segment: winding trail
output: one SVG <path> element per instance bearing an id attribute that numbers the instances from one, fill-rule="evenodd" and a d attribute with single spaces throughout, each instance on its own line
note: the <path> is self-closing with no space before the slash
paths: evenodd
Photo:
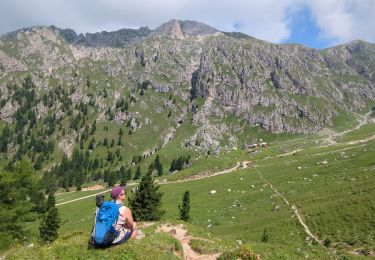
<path id="1" fill-rule="evenodd" d="M 336 142 L 336 138 L 339 137 L 344 136 L 344 135 L 360 128 L 366 124 L 371 123 L 375 123 L 375 118 L 371 118 L 371 112 L 372 114 L 371 110 L 370 112 L 364 115 L 356 114 L 355 115 L 358 121 L 358 123 L 354 128 L 350 129 L 340 132 L 336 132 L 327 134 L 327 137 L 321 138 L 322 139 L 317 139 L 317 141 L 321 141 L 325 144 L 308 148 L 302 148 L 296 149 L 290 152 L 288 152 L 274 156 L 268 157 L 270 158 L 279 157 L 283 157 L 289 155 L 291 155 L 298 152 L 310 149 L 324 148 L 336 145 L 353 145 L 363 143 L 365 143 L 372 140 L 375 140 L 375 134 L 367 138 L 339 143 Z M 315 155 L 321 155 L 329 153 L 330 152 L 322 152 L 324 153 L 314 154 Z M 342 151 L 349 149 L 353 149 L 350 147 L 348 148 L 343 148 Z M 339 151 L 341 150 L 336 150 Z"/>
<path id="2" fill-rule="evenodd" d="M 158 227 L 156 231 L 157 232 L 163 232 L 168 233 L 171 235 L 181 243 L 182 247 L 183 255 L 183 259 L 186 260 L 214 260 L 218 258 L 221 253 L 207 254 L 201 254 L 193 250 L 189 244 L 190 241 L 194 239 L 197 240 L 201 240 L 207 242 L 212 242 L 210 240 L 198 237 L 189 236 L 187 235 L 187 231 L 182 224 L 178 225 L 163 224 L 159 226 Z"/>
<path id="3" fill-rule="evenodd" d="M 337 143 L 336 140 L 337 137 L 340 137 L 355 130 L 357 130 L 366 124 L 373 122 L 375 122 L 375 118 L 371 118 L 372 110 L 364 115 L 363 115 L 356 113 L 354 114 L 357 120 L 358 120 L 358 124 L 353 128 L 336 133 L 332 133 L 330 134 L 326 137 L 319 140 L 325 141 L 328 145 L 322 147 L 325 147 Z M 371 137 L 374 138 L 375 136 L 375 135 Z"/>
<path id="4" fill-rule="evenodd" d="M 197 180 L 203 179 L 228 173 L 230 173 L 236 171 L 240 169 L 244 169 L 250 166 L 250 161 L 243 161 L 241 162 L 237 162 L 237 164 L 233 167 L 229 169 L 214 173 L 209 175 L 205 174 L 202 174 L 194 175 L 182 180 L 174 181 L 158 182 L 159 185 L 165 185 L 169 184 L 180 183 Z M 56 203 L 56 206 L 58 206 L 70 203 L 88 198 L 97 196 L 97 195 L 105 193 L 111 191 L 111 189 L 106 189 L 108 190 L 101 191 L 97 193 L 78 198 L 67 201 L 66 202 Z M 137 185 L 139 183 L 129 183 L 129 186 Z"/>
<path id="5" fill-rule="evenodd" d="M 299 213 L 298 209 L 295 205 L 291 205 L 287 199 L 271 184 L 268 180 L 264 178 L 260 171 L 255 167 L 255 169 L 257 172 L 260 178 L 268 184 L 274 192 L 280 196 L 285 202 L 293 211 L 295 215 L 296 215 L 299 222 L 302 226 L 306 234 L 312 239 L 317 242 L 321 245 L 323 245 L 323 243 L 318 237 L 313 234 L 312 233 L 307 225 L 303 220 L 300 214 Z"/>

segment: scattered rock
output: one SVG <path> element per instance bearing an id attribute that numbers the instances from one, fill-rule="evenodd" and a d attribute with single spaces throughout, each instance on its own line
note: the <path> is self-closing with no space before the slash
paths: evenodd
<path id="1" fill-rule="evenodd" d="M 138 240 L 140 240 L 144 238 L 145 236 L 144 232 L 142 230 L 138 229 L 137 234 L 135 238 Z"/>

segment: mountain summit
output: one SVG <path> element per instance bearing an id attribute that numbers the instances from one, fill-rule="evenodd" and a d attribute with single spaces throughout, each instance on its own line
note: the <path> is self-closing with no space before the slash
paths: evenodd
<path id="1" fill-rule="evenodd" d="M 10 82 L 22 82 L 20 75 L 31 74 L 36 83 L 37 93 L 42 93 L 42 89 L 50 84 L 51 80 L 66 89 L 76 86 L 71 91 L 78 92 L 70 98 L 72 102 L 88 102 L 88 91 L 102 91 L 107 87 L 113 86 L 113 93 L 106 97 L 115 102 L 122 95 L 130 95 L 129 91 L 133 91 L 131 86 L 145 84 L 155 91 L 169 94 L 180 98 L 184 105 L 179 104 L 185 118 L 188 112 L 192 112 L 192 123 L 203 130 L 186 142 L 191 143 L 204 136 L 208 132 L 202 128 L 212 126 L 213 117 L 222 120 L 228 116 L 239 117 L 251 126 L 257 126 L 273 132 L 306 133 L 314 133 L 328 126 L 334 126 L 335 118 L 341 113 L 365 113 L 374 105 L 375 95 L 375 45 L 361 41 L 357 41 L 323 50 L 316 50 L 293 44 L 278 45 L 263 41 L 237 33 L 223 33 L 207 25 L 193 21 L 172 20 L 152 30 L 146 27 L 135 29 L 126 29 L 110 32 L 79 34 L 70 29 L 60 29 L 53 26 L 28 28 L 11 33 L 0 38 L 0 69 L 5 75 L 2 80 L 2 97 L 1 118 L 10 123 L 14 118 L 15 103 L 9 102 L 13 92 L 5 90 Z M 109 100 L 98 106 L 97 117 L 107 109 L 117 110 Z M 117 125 L 130 120 L 119 115 L 108 118 L 100 115 L 100 120 L 115 121 Z M 95 84 L 90 84 L 91 90 L 82 85 L 82 77 L 95 77 Z M 215 137 L 220 139 L 223 131 L 215 127 L 210 138 L 213 145 Z M 64 116 L 64 112 L 56 106 L 55 112 Z M 178 117 L 177 122 L 185 121 Z"/>
<path id="2" fill-rule="evenodd" d="M 126 28 L 115 31 L 109 32 L 104 31 L 95 33 L 77 34 L 73 29 L 60 29 L 54 26 L 51 27 L 59 32 L 64 39 L 71 44 L 80 45 L 87 47 L 94 47 L 98 48 L 105 47 L 124 47 L 133 44 L 137 44 L 150 37 L 169 37 L 175 39 L 183 39 L 188 36 L 195 36 L 213 34 L 219 31 L 214 28 L 205 24 L 194 21 L 171 20 L 154 29 L 156 30 L 151 30 L 147 27 L 142 27 L 138 29 L 126 29 Z"/>
<path id="3" fill-rule="evenodd" d="M 218 31 L 218 30 L 212 27 L 202 23 L 194 21 L 188 21 L 172 20 L 168 22 L 161 25 L 161 26 L 157 27 L 153 33 L 154 35 L 163 36 L 170 36 L 171 38 L 182 39 L 186 37 L 187 36 L 193 36 L 213 34 Z"/>

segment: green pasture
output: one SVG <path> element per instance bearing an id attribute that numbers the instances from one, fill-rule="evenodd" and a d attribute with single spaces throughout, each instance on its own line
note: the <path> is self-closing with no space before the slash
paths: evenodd
<path id="1" fill-rule="evenodd" d="M 305 258 L 322 259 L 353 258 L 366 259 L 366 254 L 375 250 L 375 202 L 375 141 L 368 141 L 364 143 L 341 143 L 324 147 L 312 147 L 316 139 L 298 139 L 281 142 L 258 153 L 270 154 L 274 156 L 255 156 L 250 167 L 226 174 L 192 181 L 162 184 L 160 189 L 163 193 L 163 208 L 167 211 L 162 221 L 175 223 L 179 215 L 178 207 L 185 191 L 190 190 L 191 219 L 188 232 L 204 237 L 218 238 L 215 243 L 223 250 L 234 248 L 240 244 L 248 244 L 265 259 L 301 259 Z M 92 227 L 95 204 L 95 196 L 70 203 L 58 206 L 63 223 L 60 229 L 60 238 L 48 247 L 37 246 L 33 248 L 12 249 L 10 256 L 16 259 L 29 254 L 44 258 L 53 257 L 63 258 L 83 258 L 89 255 L 93 258 L 106 258 L 106 253 L 113 253 L 117 256 L 137 258 L 145 252 L 155 255 L 155 259 L 173 259 L 173 249 L 178 243 L 168 236 L 154 233 L 152 228 L 146 229 L 146 239 L 132 242 L 120 247 L 91 253 L 84 248 Z M 222 168 L 232 168 L 238 160 L 246 159 L 250 155 L 241 150 L 221 154 L 222 158 L 213 156 L 195 161 L 190 169 L 175 174 L 170 178 L 177 180 L 205 169 L 216 171 Z M 290 206 L 295 205 L 313 234 L 326 243 L 326 247 L 319 245 L 308 238 Z M 101 192 L 102 190 L 66 193 L 55 196 L 58 203 Z M 347 134 L 342 138 L 359 138 L 370 135 L 373 129 L 371 124 Z M 292 205 L 288 206 L 281 197 L 276 194 L 265 180 L 269 181 Z M 159 252 L 154 252 L 147 244 L 153 239 L 161 240 L 156 242 Z M 304 149 L 291 155 L 276 156 L 286 150 L 291 151 L 297 148 Z M 214 250 L 215 246 L 209 245 L 205 248 L 195 241 L 195 247 L 201 247 L 205 250 Z M 266 243 L 260 240 L 266 228 L 269 239 Z M 123 255 L 118 248 L 128 249 L 129 254 Z M 355 256 L 349 252 L 361 253 L 361 256 Z M 36 224 L 29 229 L 36 231 Z M 211 194 L 212 189 L 217 192 Z"/>

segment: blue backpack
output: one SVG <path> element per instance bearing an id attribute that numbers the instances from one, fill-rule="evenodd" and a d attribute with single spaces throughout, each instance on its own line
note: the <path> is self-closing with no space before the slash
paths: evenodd
<path id="1" fill-rule="evenodd" d="M 93 234 L 93 239 L 96 246 L 107 246 L 111 244 L 118 235 L 118 233 L 113 226 L 116 224 L 118 217 L 120 205 L 110 201 L 106 201 L 100 206 L 99 210 L 96 215 L 95 224 Z"/>

